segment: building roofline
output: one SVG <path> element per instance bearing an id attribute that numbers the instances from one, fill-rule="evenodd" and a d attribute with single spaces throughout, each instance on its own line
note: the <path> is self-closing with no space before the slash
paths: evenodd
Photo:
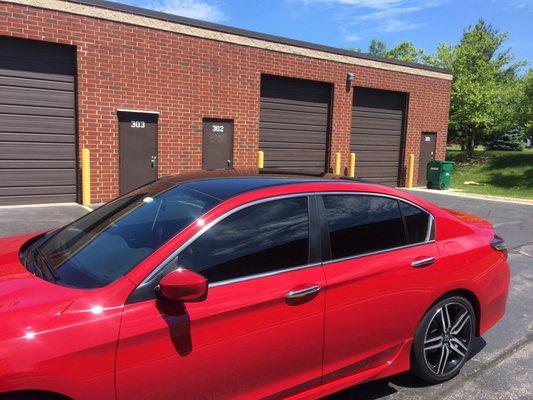
<path id="1" fill-rule="evenodd" d="M 208 22 L 143 8 L 120 3 L 103 0 L 66 0 L 70 3 L 74 3 L 117 11 L 189 26 L 195 28 L 205 29 L 213 31 L 276 43 L 284 45 L 292 46 L 366 60 L 412 68 L 420 70 L 430 71 L 451 76 L 451 72 L 446 69 L 422 64 L 397 60 L 344 49 L 297 40 L 228 26 L 220 24 Z M 17 1 L 7 1 L 10 2 L 17 3 Z M 32 3 L 40 3 L 35 1 Z"/>
<path id="2" fill-rule="evenodd" d="M 311 58 L 355 66 L 378 69 L 451 81 L 453 77 L 448 70 L 416 63 L 407 62 L 380 57 L 348 50 L 270 35 L 197 20 L 123 4 L 102 0 L 0 0 L 3 3 L 8 3 L 105 20 L 127 25 L 137 26 L 211 40 L 298 56 Z"/>

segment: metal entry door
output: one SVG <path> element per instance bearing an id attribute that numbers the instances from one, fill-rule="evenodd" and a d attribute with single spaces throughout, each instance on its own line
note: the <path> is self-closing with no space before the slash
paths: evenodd
<path id="1" fill-rule="evenodd" d="M 157 178 L 157 126 L 158 114 L 153 113 L 131 112 L 126 112 L 118 111 L 119 125 L 119 146 L 120 168 L 120 194 L 125 193 L 154 180 Z"/>
<path id="2" fill-rule="evenodd" d="M 425 132 L 421 134 L 420 151 L 420 156 L 418 180 L 418 185 L 425 185 L 427 180 L 427 165 L 429 161 L 435 159 L 436 143 L 436 133 Z"/>
<path id="3" fill-rule="evenodd" d="M 229 120 L 204 120 L 203 125 L 203 142 L 202 165 L 203 169 L 210 170 L 216 169 L 231 168 L 232 164 L 233 142 L 233 121 Z"/>

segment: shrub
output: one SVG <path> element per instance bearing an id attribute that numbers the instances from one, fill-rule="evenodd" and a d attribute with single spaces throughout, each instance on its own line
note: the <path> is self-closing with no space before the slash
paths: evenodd
<path id="1" fill-rule="evenodd" d="M 498 132 L 493 134 L 490 138 L 485 141 L 485 145 L 486 149 L 491 150 L 519 151 L 522 151 L 524 146 L 524 135 L 522 131 L 518 129 L 514 128 L 509 130 L 506 132 Z"/>

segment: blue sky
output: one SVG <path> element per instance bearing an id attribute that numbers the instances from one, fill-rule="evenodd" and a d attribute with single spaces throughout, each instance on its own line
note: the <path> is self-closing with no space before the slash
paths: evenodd
<path id="1" fill-rule="evenodd" d="M 439 42 L 457 43 L 464 28 L 482 18 L 493 24 L 498 29 L 510 33 L 507 45 L 519 59 L 527 59 L 532 65 L 533 59 L 533 0 L 347 0 L 137 0 L 120 0 L 121 2 L 246 29 L 343 48 L 357 47 L 365 51 L 371 38 L 379 38 L 391 46 L 400 41 L 407 40 L 432 53 Z"/>

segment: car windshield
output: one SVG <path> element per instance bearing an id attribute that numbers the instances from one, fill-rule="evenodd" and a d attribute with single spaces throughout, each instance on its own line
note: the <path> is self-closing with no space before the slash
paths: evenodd
<path id="1" fill-rule="evenodd" d="M 107 285 L 126 273 L 172 237 L 196 219 L 215 206 L 220 200 L 184 186 L 177 186 L 168 181 L 160 180 L 129 193 L 97 209 L 53 234 L 33 248 L 33 259 L 42 259 L 54 281 L 63 285 L 80 288 L 95 288 Z"/>

